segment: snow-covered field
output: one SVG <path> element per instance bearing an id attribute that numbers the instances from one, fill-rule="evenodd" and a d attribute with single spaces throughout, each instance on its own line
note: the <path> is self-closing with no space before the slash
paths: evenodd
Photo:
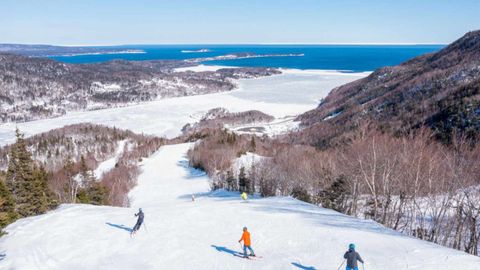
<path id="1" fill-rule="evenodd" d="M 201 172 L 188 167 L 185 153 L 191 145 L 181 144 L 164 147 L 144 162 L 138 186 L 131 191 L 132 208 L 103 207 L 87 205 L 62 205 L 59 209 L 43 215 L 20 220 L 7 227 L 8 235 L 0 238 L 0 269 L 46 269 L 50 270 L 61 269 L 209 269 L 336 269 L 343 261 L 343 253 L 350 242 L 356 243 L 358 250 L 366 262 L 365 270 L 408 269 L 434 270 L 443 269 L 468 270 L 479 269 L 480 258 L 401 235 L 372 222 L 353 218 L 292 199 L 283 197 L 261 199 L 256 197 L 246 203 L 242 202 L 237 193 L 219 192 L 210 193 L 207 177 Z M 243 225 L 247 226 L 252 234 L 253 248 L 262 258 L 248 260 L 233 256 L 241 249 L 238 243 Z M 129 231 L 135 222 L 134 214 L 138 207 L 143 207 L 145 214 L 145 225 L 134 238 L 130 238 Z M 196 202 L 191 202 L 191 194 L 196 194 Z"/>
<path id="2" fill-rule="evenodd" d="M 320 99 L 326 96 L 333 87 L 364 77 L 367 73 L 343 73 L 331 71 L 317 71 L 283 70 L 284 74 L 254 79 L 243 79 L 238 81 L 239 89 L 230 92 L 186 97 L 164 99 L 127 107 L 106 109 L 94 111 L 80 112 L 73 112 L 61 117 L 23 123 L 9 123 L 0 125 L 0 145 L 14 142 L 14 133 L 16 126 L 28 136 L 61 127 L 65 125 L 86 122 L 119 127 L 141 133 L 172 137 L 179 135 L 181 129 L 185 124 L 196 122 L 197 116 L 205 114 L 208 110 L 218 107 L 224 107 L 233 112 L 249 110 L 259 110 L 279 118 L 297 115 L 316 107 Z M 282 130 L 282 127 L 275 126 L 276 130 Z"/>
<path id="3" fill-rule="evenodd" d="M 205 65 L 201 64 L 199 65 L 187 67 L 175 68 L 174 70 L 177 72 L 181 72 L 190 71 L 197 72 L 212 71 L 216 71 L 220 69 L 227 68 L 236 68 L 232 66 L 228 66 L 210 65 Z"/>

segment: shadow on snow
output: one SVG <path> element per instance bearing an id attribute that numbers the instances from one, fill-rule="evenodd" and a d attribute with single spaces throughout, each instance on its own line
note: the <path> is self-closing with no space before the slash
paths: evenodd
<path id="1" fill-rule="evenodd" d="M 304 270 L 316 270 L 316 268 L 311 266 L 305 266 L 299 263 L 293 262 L 291 264 L 296 267 Z"/>
<path id="2" fill-rule="evenodd" d="M 226 247 L 221 246 L 211 245 L 211 247 L 215 248 L 218 252 L 222 252 L 230 254 L 234 256 L 243 256 L 243 253 L 230 249 Z"/>
<path id="3" fill-rule="evenodd" d="M 240 203 L 249 203 L 250 201 L 254 201 L 262 198 L 257 195 L 249 195 L 248 200 L 244 201 L 240 198 L 241 194 L 240 192 L 236 191 L 228 191 L 224 189 L 217 189 L 219 190 L 205 192 L 197 193 L 194 194 L 197 199 L 200 198 L 204 197 L 212 199 L 219 201 L 232 201 Z M 189 199 L 191 198 L 191 194 L 186 194 L 179 196 L 178 199 Z"/>
<path id="4" fill-rule="evenodd" d="M 108 222 L 106 222 L 106 224 L 112 227 L 113 227 L 127 231 L 131 233 L 133 231 L 132 228 L 126 226 L 122 224 L 122 225 L 110 223 Z"/>
<path id="5" fill-rule="evenodd" d="M 202 178 L 206 176 L 206 172 L 202 170 L 191 167 L 188 160 L 187 159 L 183 159 L 177 162 L 177 164 L 178 166 L 183 168 L 187 173 L 187 174 L 186 178 L 189 179 Z"/>
<path id="6" fill-rule="evenodd" d="M 395 236 L 402 235 L 401 233 L 387 228 L 371 220 L 365 220 L 345 215 L 330 209 L 322 208 L 318 206 L 310 204 L 291 198 L 270 197 L 259 200 L 253 202 L 256 210 L 269 213 L 279 213 L 296 214 L 307 220 L 309 220 L 315 224 L 329 227 L 354 229 L 360 231 L 365 231 Z"/>

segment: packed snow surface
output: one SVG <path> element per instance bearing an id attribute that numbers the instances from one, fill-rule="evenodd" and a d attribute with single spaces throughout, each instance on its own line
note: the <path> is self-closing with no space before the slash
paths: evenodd
<path id="1" fill-rule="evenodd" d="M 87 122 L 125 129 L 129 129 L 135 132 L 170 137 L 174 137 L 180 134 L 183 126 L 188 123 L 193 123 L 199 120 L 196 116 L 203 115 L 212 108 L 223 107 L 232 112 L 237 112 L 251 110 L 259 110 L 280 119 L 287 117 L 291 117 L 315 108 L 318 104 L 320 99 L 324 98 L 333 87 L 364 77 L 367 73 L 345 73 L 329 71 L 282 70 L 283 74 L 253 79 L 242 79 L 237 81 L 238 89 L 234 91 L 212 94 L 163 99 L 131 106 L 125 107 L 82 112 L 72 112 L 60 117 L 23 123 L 12 123 L 0 124 L 0 146 L 14 142 L 16 127 L 29 136 L 71 124 Z M 291 121 L 281 121 L 271 127 L 276 131 L 285 130 L 285 127 L 292 126 Z M 279 126 L 278 123 L 283 123 L 288 126 Z"/>
<path id="2" fill-rule="evenodd" d="M 343 260 L 343 254 L 348 244 L 353 242 L 366 262 L 365 270 L 406 269 L 432 270 L 445 269 L 478 270 L 480 258 L 402 235 L 372 222 L 353 218 L 286 197 L 262 198 L 253 197 L 246 203 L 239 200 L 239 194 L 222 191 L 209 192 L 208 178 L 203 172 L 190 168 L 184 155 L 191 144 L 182 144 L 162 147 L 157 153 L 144 161 L 138 185 L 130 194 L 132 208 L 83 205 L 62 205 L 59 209 L 40 216 L 22 219 L 7 227 L 8 234 L 0 239 L 0 269 L 46 269 L 50 270 L 63 269 L 75 270 L 86 269 L 239 269 L 337 269 Z M 240 250 L 239 239 L 244 225 L 248 227 L 252 237 L 252 247 L 261 258 L 249 260 L 235 256 Z M 145 211 L 145 225 L 134 238 L 130 238 L 130 229 L 135 223 L 134 214 L 140 206 Z M 196 194 L 196 200 L 192 203 L 191 194 Z"/>

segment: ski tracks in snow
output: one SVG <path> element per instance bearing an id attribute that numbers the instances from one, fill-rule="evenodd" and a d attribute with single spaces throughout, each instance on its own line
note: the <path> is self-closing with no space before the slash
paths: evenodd
<path id="1" fill-rule="evenodd" d="M 126 208 L 84 205 L 63 205 L 58 209 L 43 215 L 20 220 L 7 227 L 8 234 L 0 239 L 0 248 L 6 255 L 0 262 L 0 269 L 42 270 L 125 269 L 149 269 L 244 270 L 314 269 L 336 269 L 342 260 L 347 245 L 351 242 L 357 243 L 360 253 L 367 263 L 368 270 L 382 270 L 393 263 L 396 270 L 418 269 L 427 270 L 448 269 L 476 270 L 480 264 L 480 258 L 400 235 L 373 222 L 355 219 L 332 211 L 307 204 L 288 197 L 259 198 L 254 196 L 246 203 L 241 203 L 239 194 L 222 191 L 209 192 L 208 177 L 186 166 L 185 154 L 192 144 L 163 146 L 157 153 L 144 161 L 137 186 L 130 193 L 133 208 Z M 242 260 L 231 255 L 241 248 L 237 242 L 241 235 L 243 225 L 247 226 L 252 236 L 252 247 L 263 259 Z M 134 238 L 130 238 L 128 230 L 135 222 L 134 214 L 140 206 L 145 213 L 144 225 Z M 196 200 L 191 202 L 191 193 L 196 194 Z"/>

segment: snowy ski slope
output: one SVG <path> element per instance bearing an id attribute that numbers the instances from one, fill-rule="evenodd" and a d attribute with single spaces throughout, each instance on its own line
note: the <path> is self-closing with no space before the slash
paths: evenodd
<path id="1" fill-rule="evenodd" d="M 7 227 L 8 235 L 0 239 L 0 269 L 44 269 L 48 270 L 63 269 L 198 269 L 337 269 L 341 262 L 344 251 L 350 242 L 356 243 L 359 252 L 366 261 L 365 269 L 371 270 L 402 269 L 416 269 L 429 270 L 446 269 L 471 270 L 480 268 L 480 258 L 401 235 L 372 222 L 353 218 L 289 198 L 253 198 L 247 204 L 240 201 L 238 193 L 218 192 L 209 193 L 208 178 L 200 171 L 189 168 L 185 156 L 190 144 L 181 144 L 164 147 L 143 163 L 143 170 L 137 187 L 131 191 L 132 208 L 102 207 L 87 205 L 62 205 L 59 209 L 43 215 L 20 220 Z M 264 257 L 251 261 L 231 255 L 240 250 L 238 242 L 243 225 L 251 231 L 254 251 Z M 130 238 L 129 231 L 135 222 L 134 214 L 139 206 L 145 211 L 145 225 L 134 238 Z M 191 201 L 191 193 L 196 194 L 196 202 Z"/>

